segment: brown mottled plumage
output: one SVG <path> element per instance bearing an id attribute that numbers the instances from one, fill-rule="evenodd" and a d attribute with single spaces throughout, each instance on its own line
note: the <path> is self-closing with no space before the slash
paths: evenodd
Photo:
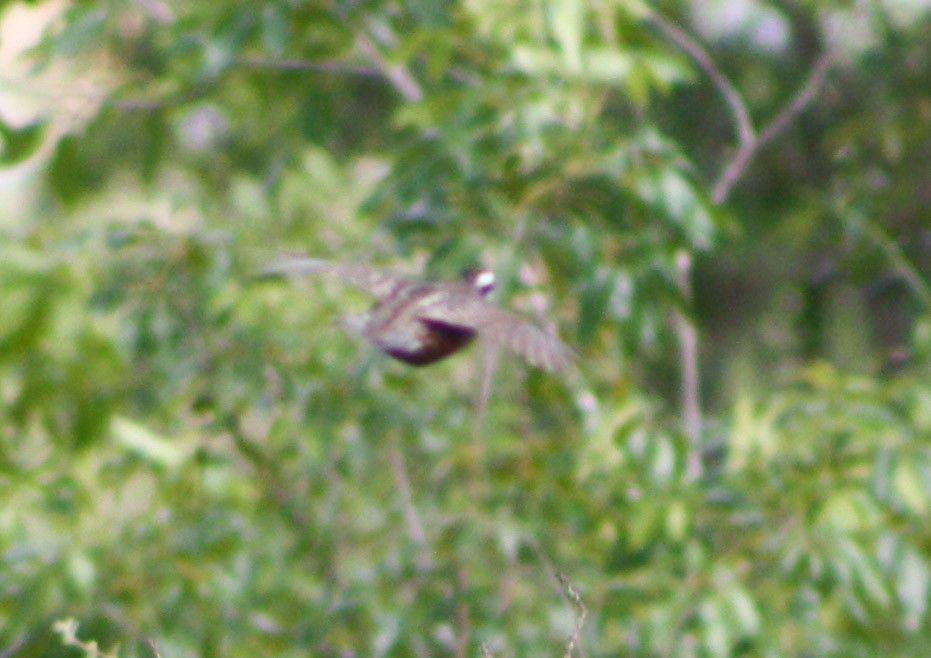
<path id="1" fill-rule="evenodd" d="M 308 272 L 329 273 L 356 286 L 375 297 L 377 301 L 367 315 L 344 319 L 342 326 L 370 341 L 392 357 L 415 366 L 428 365 L 446 357 L 465 347 L 480 333 L 486 340 L 517 353 L 533 365 L 551 371 L 566 370 L 573 361 L 573 351 L 557 338 L 549 335 L 532 323 L 487 301 L 486 296 L 494 288 L 494 274 L 487 270 L 474 270 L 466 273 L 461 281 L 425 282 L 381 269 L 360 264 L 334 262 L 310 258 L 291 258 L 264 269 L 266 275 Z"/>

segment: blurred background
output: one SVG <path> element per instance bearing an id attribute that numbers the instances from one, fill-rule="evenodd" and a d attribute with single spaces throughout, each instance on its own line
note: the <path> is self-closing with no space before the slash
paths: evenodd
<path id="1" fill-rule="evenodd" d="M 823 657 L 926 656 L 931 631 L 931 1 L 909 1 L 376 0 L 318 1 L 0 1 L 0 656 L 466 656 Z M 505 354 L 491 359 L 479 345 L 426 369 L 409 369 L 339 331 L 335 318 L 367 307 L 367 298 L 325 279 L 257 282 L 254 273 L 284 252 L 363 262 L 440 278 L 481 263 L 499 274 L 497 300 L 557 332 L 579 352 L 577 372 L 553 377 Z"/>

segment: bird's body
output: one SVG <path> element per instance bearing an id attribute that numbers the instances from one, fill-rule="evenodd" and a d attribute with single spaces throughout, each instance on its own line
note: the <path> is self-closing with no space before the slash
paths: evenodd
<path id="1" fill-rule="evenodd" d="M 360 264 L 334 262 L 310 258 L 293 258 L 266 269 L 267 274 L 306 272 L 328 273 L 348 282 L 374 296 L 378 300 L 366 315 L 344 319 L 342 326 L 370 341 L 389 355 L 410 365 L 421 366 L 431 364 L 464 348 L 480 334 L 492 342 L 517 353 L 533 365 L 549 370 L 564 370 L 572 363 L 573 353 L 568 347 L 533 324 L 488 302 L 485 297 L 494 287 L 494 275 L 485 269 L 467 272 L 461 281 L 426 282 L 382 269 Z"/>

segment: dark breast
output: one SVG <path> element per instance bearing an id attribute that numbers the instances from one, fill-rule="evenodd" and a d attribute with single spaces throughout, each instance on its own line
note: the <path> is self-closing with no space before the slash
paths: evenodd
<path id="1" fill-rule="evenodd" d="M 455 290 L 443 290 L 434 285 L 425 285 L 406 290 L 392 298 L 381 301 L 373 307 L 369 328 L 370 336 L 388 355 L 414 366 L 428 365 L 448 356 L 468 345 L 476 337 L 477 331 L 470 327 L 423 318 L 422 314 L 450 303 Z M 405 340 L 397 340 L 401 336 Z"/>
<path id="2" fill-rule="evenodd" d="M 386 353 L 393 357 L 411 365 L 420 366 L 427 365 L 446 357 L 468 345 L 476 337 L 476 332 L 468 328 L 451 326 L 420 320 L 419 322 L 424 326 L 424 330 L 420 331 L 415 349 L 385 349 Z"/>

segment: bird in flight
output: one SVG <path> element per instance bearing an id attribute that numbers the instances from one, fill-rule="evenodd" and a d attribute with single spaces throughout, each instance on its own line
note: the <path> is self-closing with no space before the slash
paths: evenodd
<path id="1" fill-rule="evenodd" d="M 479 334 L 491 343 L 516 353 L 532 365 L 550 371 L 566 371 L 574 361 L 574 352 L 559 339 L 547 333 L 533 323 L 490 302 L 486 297 L 494 289 L 495 277 L 492 271 L 481 269 L 466 271 L 460 280 L 435 282 L 421 280 L 363 264 L 338 262 L 306 257 L 290 257 L 263 269 L 259 275 L 272 276 L 300 273 L 325 273 L 345 281 L 375 297 L 376 301 L 367 314 L 343 318 L 341 325 L 349 331 L 369 341 L 393 358 L 414 366 L 428 365 L 451 355 L 470 344 Z"/>

